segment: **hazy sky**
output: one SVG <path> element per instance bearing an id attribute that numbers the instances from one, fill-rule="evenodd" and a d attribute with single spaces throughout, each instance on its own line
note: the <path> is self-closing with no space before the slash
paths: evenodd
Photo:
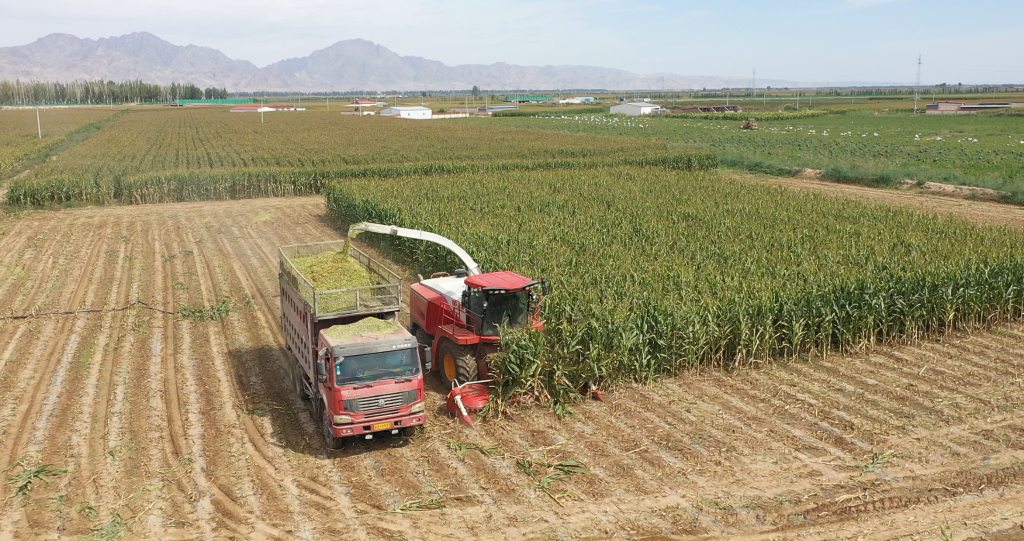
<path id="1" fill-rule="evenodd" d="M 0 0 L 0 46 L 22 45 L 56 31 L 94 39 L 145 30 L 178 45 L 194 44 L 217 48 L 233 58 L 248 59 L 260 67 L 285 58 L 303 56 L 343 39 L 363 38 L 383 45 L 400 54 L 421 56 L 450 64 L 506 62 L 517 64 L 583 64 L 617 68 L 633 72 L 748 76 L 755 67 L 759 78 L 811 82 L 914 82 L 918 54 L 923 55 L 922 83 L 1024 82 L 1024 0 L 979 0 L 972 2 L 941 0 L 765 0 L 756 2 L 725 0 L 711 2 L 636 0 L 517 0 L 500 2 L 475 0 L 394 0 L 387 2 L 336 0 L 177 0 L 165 3 L 112 0 Z"/>

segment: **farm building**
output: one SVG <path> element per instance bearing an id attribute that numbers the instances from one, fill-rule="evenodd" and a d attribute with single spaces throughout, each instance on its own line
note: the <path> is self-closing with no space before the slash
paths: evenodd
<path id="1" fill-rule="evenodd" d="M 579 100 L 582 103 L 593 103 L 596 101 L 594 97 L 577 97 L 573 99 Z"/>
<path id="2" fill-rule="evenodd" d="M 240 105 L 232 108 L 229 112 L 262 112 L 285 111 L 305 111 L 305 108 L 301 108 L 286 104 L 273 104 L 269 105 Z"/>
<path id="3" fill-rule="evenodd" d="M 660 106 L 649 103 L 645 103 L 629 102 L 610 107 L 610 112 L 613 114 L 624 114 L 627 116 L 638 116 L 655 113 L 660 113 L 662 110 Z"/>
<path id="4" fill-rule="evenodd" d="M 968 114 L 980 111 L 1018 107 L 1024 106 L 1024 104 L 1014 103 L 998 103 L 976 104 L 968 104 L 964 102 L 952 101 L 942 101 L 931 104 L 927 104 L 925 113 L 930 114 Z"/>
<path id="5" fill-rule="evenodd" d="M 435 119 L 442 119 L 463 118 L 467 118 L 471 115 L 466 112 L 448 112 L 446 113 L 434 113 L 428 118 Z"/>
<path id="6" fill-rule="evenodd" d="M 381 116 L 387 116 L 412 119 L 432 119 L 432 110 L 426 107 L 420 106 L 394 106 L 383 109 L 379 114 Z"/>

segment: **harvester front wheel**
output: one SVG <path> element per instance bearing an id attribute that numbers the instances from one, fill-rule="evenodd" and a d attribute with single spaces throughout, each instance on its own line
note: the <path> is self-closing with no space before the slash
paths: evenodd
<path id="1" fill-rule="evenodd" d="M 448 388 L 452 387 L 453 382 L 457 381 L 463 383 L 475 380 L 478 374 L 477 366 L 475 357 L 470 349 L 447 340 L 440 346 L 440 374 L 442 380 Z"/>

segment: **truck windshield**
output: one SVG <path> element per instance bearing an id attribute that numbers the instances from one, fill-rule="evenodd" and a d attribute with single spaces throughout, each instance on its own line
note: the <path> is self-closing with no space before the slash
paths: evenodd
<path id="1" fill-rule="evenodd" d="M 516 292 L 491 294 L 487 295 L 487 303 L 484 313 L 481 334 L 487 336 L 498 336 L 500 326 L 519 327 L 525 326 L 528 320 L 529 310 L 529 294 L 526 290 Z"/>
<path id="2" fill-rule="evenodd" d="M 420 374 L 420 368 L 416 348 L 398 350 L 343 357 L 339 358 L 335 365 L 336 386 L 341 386 L 414 376 Z"/>

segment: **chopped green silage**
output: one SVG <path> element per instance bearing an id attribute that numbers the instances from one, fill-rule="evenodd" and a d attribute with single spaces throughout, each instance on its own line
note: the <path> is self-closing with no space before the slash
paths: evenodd
<path id="1" fill-rule="evenodd" d="M 312 283 L 317 290 L 323 291 L 374 285 L 369 271 L 355 259 L 346 254 L 332 251 L 327 251 L 311 256 L 302 256 L 291 258 L 292 263 L 301 274 Z"/>
<path id="2" fill-rule="evenodd" d="M 396 323 L 379 319 L 375 317 L 367 317 L 354 323 L 346 325 L 336 325 L 324 330 L 324 334 L 333 340 L 338 341 L 343 341 L 362 336 L 366 336 L 376 334 L 388 334 L 396 331 L 400 328 Z"/>

